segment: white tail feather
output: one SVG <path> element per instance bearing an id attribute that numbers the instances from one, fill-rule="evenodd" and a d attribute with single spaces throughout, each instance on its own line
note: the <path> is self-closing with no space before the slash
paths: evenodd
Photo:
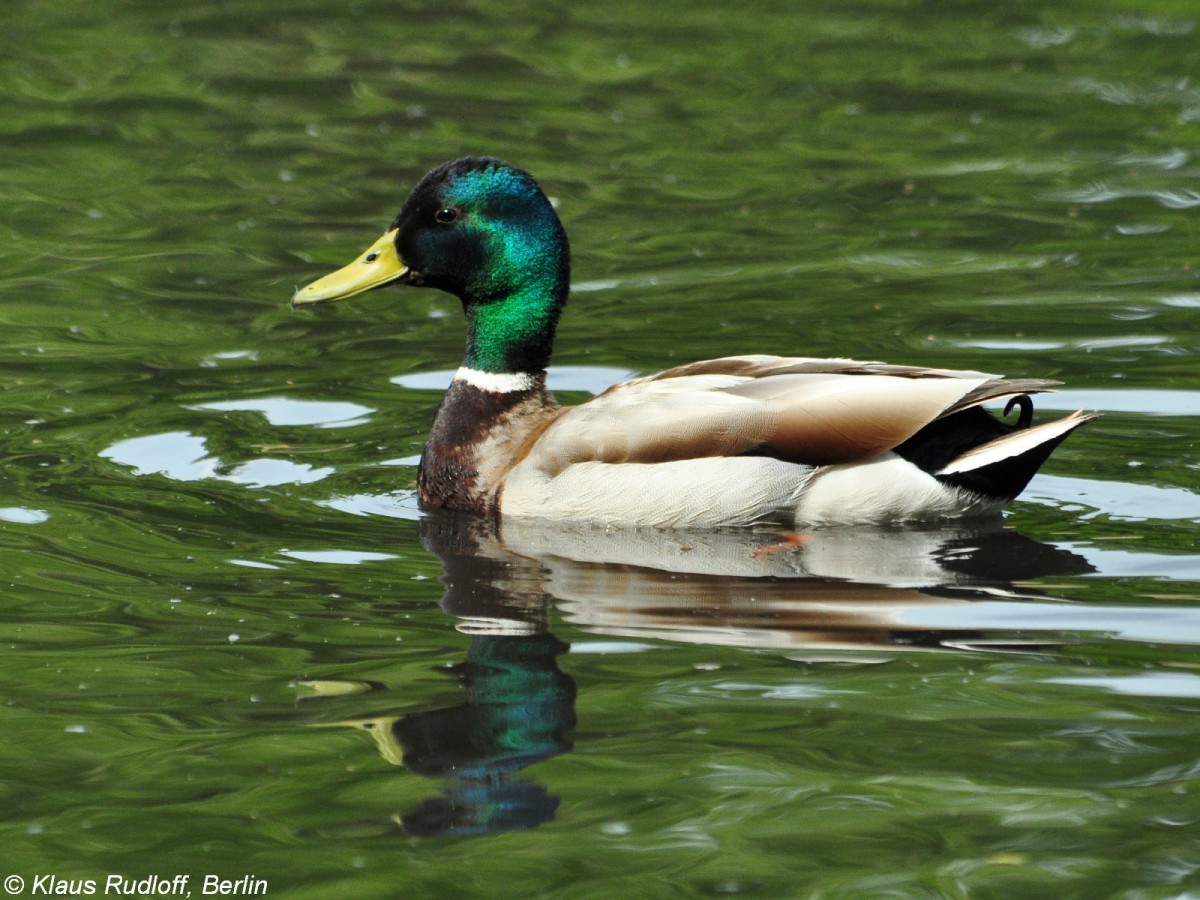
<path id="1" fill-rule="evenodd" d="M 975 470 L 1020 456 L 1047 442 L 1063 436 L 1096 416 L 1077 411 L 1061 419 L 1017 431 L 976 447 L 953 460 L 935 474 L 941 476 L 958 474 Z"/>

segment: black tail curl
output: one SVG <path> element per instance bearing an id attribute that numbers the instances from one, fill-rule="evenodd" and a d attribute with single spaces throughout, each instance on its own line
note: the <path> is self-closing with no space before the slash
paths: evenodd
<path id="1" fill-rule="evenodd" d="M 1008 434 L 1028 428 L 1032 423 L 1033 403 L 1028 394 L 1012 396 L 1004 410 L 1005 416 L 1010 413 L 1014 405 L 1021 407 L 1018 419 L 1014 424 L 1005 423 L 977 405 L 931 422 L 895 449 L 895 453 L 930 474 L 938 472 L 953 460 L 974 448 Z"/>
<path id="2" fill-rule="evenodd" d="M 1010 415 L 1014 407 L 1020 407 L 1016 423 L 1008 424 L 979 407 L 973 407 L 932 422 L 896 449 L 896 453 L 945 484 L 964 489 L 985 497 L 1007 502 L 1019 494 L 1056 447 L 1070 432 L 1066 432 L 1015 455 L 970 470 L 948 474 L 938 474 L 948 464 L 970 450 L 1012 433 L 1030 428 L 1033 420 L 1033 403 L 1028 394 L 1012 396 L 1004 410 L 1004 416 Z"/>

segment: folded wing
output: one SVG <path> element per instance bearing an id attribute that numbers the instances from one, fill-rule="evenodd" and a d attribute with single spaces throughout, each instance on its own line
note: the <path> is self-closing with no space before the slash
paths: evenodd
<path id="1" fill-rule="evenodd" d="M 745 356 L 694 363 L 614 387 L 583 406 L 566 409 L 531 448 L 529 461 L 551 476 L 580 462 L 651 463 L 721 456 L 761 455 L 808 465 L 826 465 L 867 459 L 897 448 L 931 423 L 983 403 L 1050 389 L 1056 382 L 1030 379 L 1010 380 L 986 373 L 898 366 L 842 360 Z"/>

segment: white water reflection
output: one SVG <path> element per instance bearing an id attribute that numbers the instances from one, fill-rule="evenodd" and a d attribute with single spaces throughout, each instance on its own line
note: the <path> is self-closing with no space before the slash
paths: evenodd
<path id="1" fill-rule="evenodd" d="M 998 630 L 1010 632 L 1063 635 L 1100 635 L 1124 641 L 1200 645 L 1200 609 L 1159 605 L 1113 606 L 1067 602 L 1055 603 L 1026 601 L 981 601 L 959 606 L 914 606 L 900 612 L 900 621 L 909 628 Z"/>
<path id="2" fill-rule="evenodd" d="M 1183 390 L 1117 389 L 1064 389 L 1056 392 L 1038 395 L 1037 403 L 1038 407 L 1054 410 L 1067 410 L 1084 409 L 1103 412 L 1114 412 L 1172 416 L 1200 416 L 1200 392 Z"/>
<path id="3" fill-rule="evenodd" d="M 381 495 L 365 494 L 341 495 L 329 499 L 317 501 L 318 506 L 358 516 L 380 516 L 415 521 L 421 517 L 415 491 L 408 490 Z"/>
<path id="4" fill-rule="evenodd" d="M 368 562 L 388 560 L 398 558 L 395 554 L 367 551 L 359 551 L 343 549 L 331 550 L 280 550 L 280 555 L 302 561 L 338 565 L 356 565 Z"/>
<path id="5" fill-rule="evenodd" d="M 102 457 L 129 467 L 138 475 L 162 475 L 172 480 L 189 482 L 210 479 L 231 482 L 252 488 L 317 482 L 334 473 L 335 469 L 327 467 L 320 468 L 279 459 L 263 458 L 232 465 L 224 464 L 219 457 L 209 455 L 205 439 L 186 431 L 175 431 L 118 441 L 98 454 Z"/>
<path id="6" fill-rule="evenodd" d="M 195 405 L 187 408 L 200 411 L 235 412 L 257 412 L 263 414 L 272 426 L 316 426 L 326 428 L 347 427 L 364 423 L 375 409 L 350 402 L 299 400 L 282 397 L 268 397 L 240 400 L 220 401 Z"/>
<path id="7" fill-rule="evenodd" d="M 0 521 L 8 522 L 16 524 L 41 524 L 49 520 L 49 514 L 43 510 L 21 507 L 1 507 L 0 512 Z"/>
<path id="8" fill-rule="evenodd" d="M 1200 675 L 1181 673 L 1156 672 L 1122 676 L 1062 677 L 1047 679 L 1047 683 L 1069 685 L 1105 690 L 1132 696 L 1190 698 L 1200 698 Z"/>
<path id="9" fill-rule="evenodd" d="M 1041 502 L 1078 511 L 1081 521 L 1099 515 L 1122 521 L 1172 520 L 1200 521 L 1200 494 L 1185 489 L 1127 482 L 1038 474 L 1021 496 L 1022 501 Z"/>

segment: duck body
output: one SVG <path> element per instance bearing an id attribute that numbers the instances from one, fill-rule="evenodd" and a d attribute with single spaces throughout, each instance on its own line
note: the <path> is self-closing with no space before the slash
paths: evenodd
<path id="1" fill-rule="evenodd" d="M 295 293 L 293 305 L 337 300 L 394 282 L 437 287 L 460 296 L 467 319 L 467 353 L 438 410 L 421 462 L 417 488 L 423 508 L 451 508 L 495 516 L 595 522 L 621 526 L 702 527 L 776 524 L 791 527 L 948 519 L 995 515 L 1019 493 L 1057 445 L 1092 416 L 1079 413 L 1033 427 L 1029 395 L 1052 388 L 1055 381 L 1005 378 L 984 373 L 800 357 L 740 356 L 697 362 L 615 386 L 582 405 L 562 408 L 545 386 L 545 371 L 570 280 L 567 238 L 550 202 L 528 174 L 491 158 L 471 158 L 445 164 L 422 178 L 383 237 L 353 263 Z M 1017 421 L 1010 425 L 981 408 L 997 400 L 1021 407 Z"/>

